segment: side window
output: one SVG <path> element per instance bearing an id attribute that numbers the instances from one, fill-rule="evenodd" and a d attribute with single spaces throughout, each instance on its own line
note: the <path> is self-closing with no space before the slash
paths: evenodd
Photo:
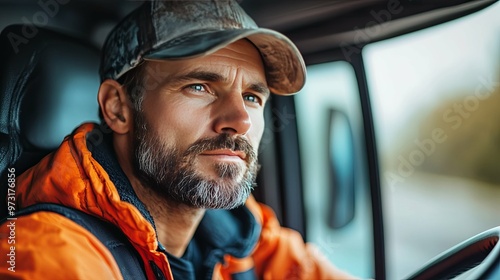
<path id="1" fill-rule="evenodd" d="M 310 66 L 308 70 L 308 79 L 305 87 L 295 98 L 300 148 L 306 221 L 306 234 L 308 241 L 315 243 L 336 266 L 357 276 L 364 278 L 373 277 L 373 247 L 370 194 L 364 152 L 364 142 L 361 108 L 356 78 L 352 65 L 343 61 L 339 61 Z"/>
<path id="2" fill-rule="evenodd" d="M 470 237 L 490 228 L 500 225 L 500 122 L 500 4 L 497 3 L 475 14 L 428 29 L 369 45 L 363 51 L 373 112 L 375 131 L 378 148 L 384 216 L 388 279 L 402 279 L 412 273 L 437 254 Z"/>

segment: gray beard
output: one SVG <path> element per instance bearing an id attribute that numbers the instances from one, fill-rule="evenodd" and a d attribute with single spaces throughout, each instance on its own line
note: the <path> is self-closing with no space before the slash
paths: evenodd
<path id="1" fill-rule="evenodd" d="M 204 138 L 194 142 L 184 153 L 173 147 L 169 147 L 160 141 L 160 137 L 148 126 L 141 113 L 137 113 L 135 121 L 135 135 L 133 160 L 135 173 L 146 187 L 150 188 L 157 194 L 167 200 L 184 204 L 191 207 L 210 209 L 232 209 L 244 204 L 253 189 L 258 168 L 257 157 L 250 143 L 245 138 L 238 138 L 225 133 L 213 138 Z M 246 169 L 240 164 L 228 162 L 217 163 L 213 165 L 220 179 L 212 180 L 206 178 L 193 167 L 196 156 L 202 152 L 217 149 L 231 149 L 235 151 L 241 150 L 246 153 Z"/>

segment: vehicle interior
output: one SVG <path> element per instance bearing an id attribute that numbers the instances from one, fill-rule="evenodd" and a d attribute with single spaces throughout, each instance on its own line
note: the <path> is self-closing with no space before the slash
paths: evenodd
<path id="1" fill-rule="evenodd" d="M 498 171 L 500 151 L 500 114 L 500 2 L 493 0 L 453 0 L 447 1 L 413 0 L 346 0 L 330 1 L 240 0 L 240 4 L 259 26 L 277 30 L 289 37 L 303 54 L 308 70 L 307 82 L 303 90 L 293 97 L 273 96 L 265 107 L 266 128 L 260 145 L 259 160 L 262 166 L 254 193 L 257 200 L 271 206 L 283 225 L 299 231 L 307 242 L 315 243 L 337 267 L 363 279 L 500 279 L 500 176 Z M 109 31 L 127 14 L 143 2 L 134 0 L 39 0 L 0 0 L 0 90 L 0 134 L 1 214 L 6 216 L 7 170 L 14 168 L 18 175 L 57 147 L 65 136 L 83 122 L 99 122 L 97 98 L 99 51 Z"/>

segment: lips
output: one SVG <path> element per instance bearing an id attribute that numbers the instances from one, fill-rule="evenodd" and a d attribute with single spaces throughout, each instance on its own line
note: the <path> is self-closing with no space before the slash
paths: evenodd
<path id="1" fill-rule="evenodd" d="M 227 149 L 217 149 L 219 150 L 214 150 L 206 151 L 202 152 L 201 155 L 216 156 L 229 156 L 238 157 L 245 161 L 246 157 L 246 153 L 245 153 L 242 151 L 235 151 Z"/>

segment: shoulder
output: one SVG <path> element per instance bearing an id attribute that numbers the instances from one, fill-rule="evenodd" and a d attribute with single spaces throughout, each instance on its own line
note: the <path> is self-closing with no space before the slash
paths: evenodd
<path id="1" fill-rule="evenodd" d="M 42 275 L 49 278 L 106 279 L 120 279 L 121 275 L 112 255 L 100 241 L 84 228 L 72 221 L 58 214 L 49 212 L 37 212 L 12 220 L 6 221 L 0 228 L 0 251 L 10 253 L 1 257 L 6 257 L 7 261 L 0 262 L 0 278 L 5 279 L 13 276 L 23 279 L 36 279 Z"/>
<path id="2" fill-rule="evenodd" d="M 272 209 L 265 205 L 257 202 L 253 197 L 249 197 L 246 203 L 247 208 L 251 211 L 257 220 L 262 226 L 261 235 L 252 255 L 257 273 L 261 278 L 269 279 L 357 279 L 335 267 L 314 245 L 304 242 L 303 237 L 296 231 L 285 227 L 281 227 Z"/>

